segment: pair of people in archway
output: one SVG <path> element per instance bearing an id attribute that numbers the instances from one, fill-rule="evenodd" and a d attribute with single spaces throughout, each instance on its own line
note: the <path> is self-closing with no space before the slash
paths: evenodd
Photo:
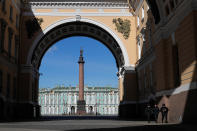
<path id="1" fill-rule="evenodd" d="M 168 123 L 167 118 L 168 113 L 169 109 L 164 105 L 166 104 L 162 104 L 162 106 L 159 110 L 158 104 L 157 106 L 156 103 L 152 109 L 150 105 L 147 105 L 146 109 L 145 110 L 145 114 L 146 112 L 148 122 L 150 122 L 151 116 L 153 113 L 155 122 L 159 121 L 158 120 L 159 111 L 160 113 L 161 111 L 162 119 L 162 124 L 165 120 L 165 123 Z"/>

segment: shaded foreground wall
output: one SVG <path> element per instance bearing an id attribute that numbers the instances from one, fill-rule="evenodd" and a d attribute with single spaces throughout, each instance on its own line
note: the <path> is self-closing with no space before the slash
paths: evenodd
<path id="1" fill-rule="evenodd" d="M 155 103 L 161 106 L 164 102 L 169 109 L 168 120 L 170 122 L 195 122 L 195 118 L 197 117 L 197 106 L 195 102 L 197 98 L 196 91 L 197 93 L 197 69 L 196 65 L 197 59 L 197 28 L 197 11 L 192 11 L 183 17 L 185 18 L 180 21 L 177 20 L 175 26 L 177 27 L 174 32 L 170 33 L 170 35 L 166 37 L 161 39 L 157 42 L 152 45 L 150 56 L 144 56 L 142 60 L 138 63 L 137 67 L 138 75 L 138 82 L 139 84 L 138 88 L 139 92 L 138 111 L 140 117 L 146 117 L 144 112 L 145 106 L 149 103 L 152 107 Z M 167 23 L 173 25 L 170 19 Z M 153 35 L 152 39 L 156 39 L 153 31 Z M 161 115 L 159 115 L 159 120 L 161 120 Z M 152 40 L 155 42 L 156 40 Z M 166 28 L 165 27 L 160 28 Z"/>

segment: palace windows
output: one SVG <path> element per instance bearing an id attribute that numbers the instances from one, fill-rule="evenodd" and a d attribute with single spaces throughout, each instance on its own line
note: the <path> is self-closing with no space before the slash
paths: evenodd
<path id="1" fill-rule="evenodd" d="M 15 52 L 14 50 L 15 54 L 15 56 L 14 54 L 16 61 L 17 64 L 18 54 L 18 50 L 19 42 L 19 38 L 16 34 L 15 36 Z"/>
<path id="2" fill-rule="evenodd" d="M 138 35 L 137 40 L 138 52 L 138 59 L 142 58 L 141 57 L 141 48 L 140 39 Z"/>
<path id="3" fill-rule="evenodd" d="M 171 12 L 175 11 L 174 10 L 178 5 L 178 4 L 182 2 L 184 0 L 167 0 L 163 1 L 163 2 L 165 14 L 167 17 Z"/>
<path id="4" fill-rule="evenodd" d="M 12 23 L 13 21 L 13 8 L 14 7 L 10 6 L 10 13 L 9 18 Z"/>
<path id="5" fill-rule="evenodd" d="M 77 102 L 76 99 L 78 93 L 76 92 L 71 92 L 69 96 L 69 100 L 65 98 L 64 97 L 67 97 L 68 90 L 64 89 L 66 90 L 62 92 L 55 92 L 59 94 L 57 94 L 53 95 L 55 96 L 54 98 L 52 94 L 50 97 L 50 98 L 49 98 L 43 99 L 43 95 L 45 98 L 49 93 L 47 89 L 46 92 L 40 92 L 39 97 L 39 103 L 41 106 L 41 108 L 43 111 L 44 107 L 50 108 L 52 110 L 53 107 L 55 110 L 51 112 L 41 111 L 41 114 L 69 114 L 69 112 L 72 106 L 76 107 Z M 119 112 L 113 112 L 112 109 L 113 108 L 112 105 L 116 107 L 117 109 L 119 101 L 118 100 L 118 92 L 114 92 L 113 94 L 109 93 L 112 92 L 107 90 L 106 92 L 101 90 L 101 92 L 93 90 L 92 90 L 89 92 L 84 92 L 86 103 L 87 107 L 91 106 L 94 107 L 93 113 L 97 113 L 95 112 L 102 114 L 116 114 Z M 111 112 L 104 112 L 103 109 L 104 107 L 109 106 L 103 101 L 105 101 L 109 104 L 111 104 Z M 49 100 L 52 98 L 53 100 L 51 101 L 50 104 L 45 105 L 45 101 Z M 109 96 L 111 97 L 107 99 L 106 96 L 104 99 L 103 97 L 105 93 Z M 53 104 L 53 101 L 54 100 L 55 101 L 61 100 L 62 102 L 54 102 L 56 104 Z M 75 102 L 70 100 L 74 98 L 75 98 Z M 90 110 L 88 109 L 90 108 L 86 108 L 86 111 Z M 61 97 L 62 95 L 63 97 Z M 110 111 L 110 109 L 108 110 Z"/>
<path id="6" fill-rule="evenodd" d="M 18 30 L 19 26 L 19 17 L 20 16 L 16 15 L 16 27 Z"/>
<path id="7" fill-rule="evenodd" d="M 7 23 L 4 19 L 0 19 L 0 38 L 1 36 L 0 43 L 0 51 L 1 53 L 4 49 L 4 41 L 5 37 L 4 39 L 5 35 L 5 32 L 7 24 Z"/>
<path id="8" fill-rule="evenodd" d="M 8 31 L 9 35 L 8 36 L 8 56 L 11 57 L 12 53 L 11 55 L 12 49 L 12 41 L 13 35 L 13 31 L 9 26 Z"/>
<path id="9" fill-rule="evenodd" d="M 141 21 L 143 24 L 144 20 L 144 5 L 142 8 L 142 16 Z"/>
<path id="10" fill-rule="evenodd" d="M 3 11 L 5 15 L 6 13 L 6 0 L 1 0 L 2 6 L 2 13 Z"/>
<path id="11" fill-rule="evenodd" d="M 139 29 L 140 23 L 140 19 L 138 15 L 137 17 L 137 29 Z"/>

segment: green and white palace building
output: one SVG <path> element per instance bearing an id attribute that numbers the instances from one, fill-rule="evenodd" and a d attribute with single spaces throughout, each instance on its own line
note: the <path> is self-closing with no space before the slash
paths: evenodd
<path id="1" fill-rule="evenodd" d="M 57 86 L 57 87 L 50 89 L 52 88 L 40 88 L 39 93 L 39 104 L 41 107 L 41 115 L 73 115 L 77 113 L 77 104 L 79 88 L 77 87 L 71 87 Z M 85 87 L 84 90 L 84 98 L 86 102 L 86 112 L 87 114 L 108 115 L 118 115 L 119 97 L 119 92 L 118 88 L 106 87 Z"/>

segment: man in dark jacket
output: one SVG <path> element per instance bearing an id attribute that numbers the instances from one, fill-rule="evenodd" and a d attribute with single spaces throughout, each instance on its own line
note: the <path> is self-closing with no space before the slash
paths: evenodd
<path id="1" fill-rule="evenodd" d="M 169 109 L 164 105 L 166 104 L 162 104 L 162 108 L 161 106 L 160 111 L 162 115 L 162 124 L 165 118 L 165 123 L 168 123 L 167 118 L 168 113 Z"/>
<path id="2" fill-rule="evenodd" d="M 157 124 L 158 117 L 160 110 L 157 104 L 155 104 L 153 109 L 154 119 Z"/>
<path id="3" fill-rule="evenodd" d="M 146 109 L 145 110 L 145 115 L 146 113 L 148 123 L 150 123 L 150 118 L 152 113 L 152 109 L 151 109 L 150 105 L 147 105 Z"/>

